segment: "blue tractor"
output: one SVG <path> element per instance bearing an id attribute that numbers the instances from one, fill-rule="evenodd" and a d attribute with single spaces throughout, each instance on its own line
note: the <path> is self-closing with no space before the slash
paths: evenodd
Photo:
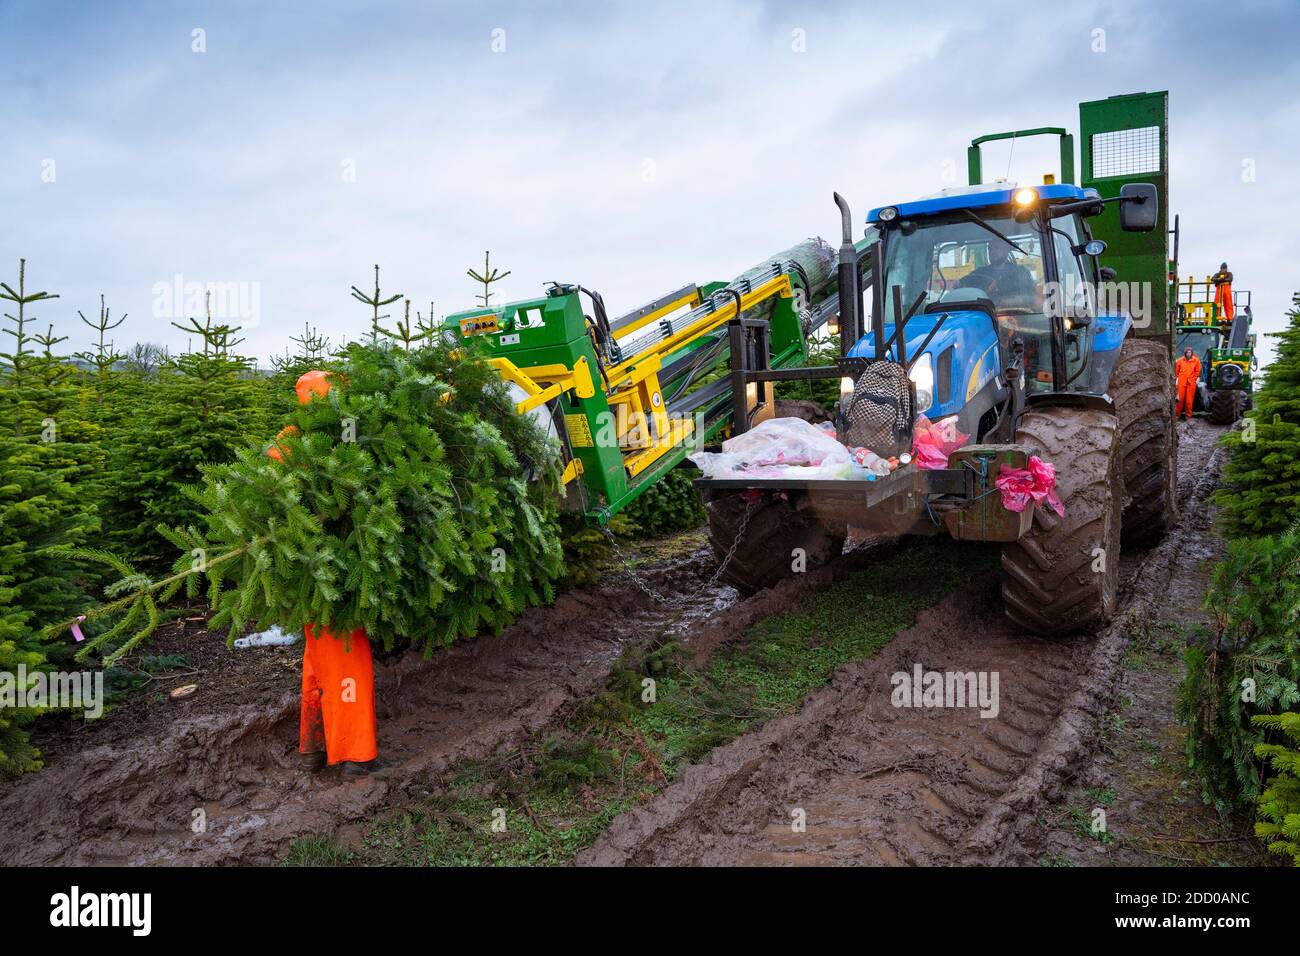
<path id="1" fill-rule="evenodd" d="M 735 385 L 835 376 L 842 382 L 835 423 L 841 440 L 905 462 L 895 472 L 874 480 L 700 479 L 708 505 L 711 537 L 727 581 L 746 593 L 776 584 L 795 564 L 807 568 L 841 553 L 846 537 L 862 531 L 892 534 L 947 533 L 957 540 L 1002 541 L 1002 590 L 1007 616 L 1020 627 L 1047 635 L 1094 627 L 1108 620 L 1116 601 L 1121 532 L 1127 543 L 1159 537 L 1173 520 L 1175 441 L 1169 345 L 1162 336 L 1142 336 L 1152 317 L 1114 306 L 1115 271 L 1104 265 L 1107 242 L 1094 236 L 1090 223 L 1112 211 L 1124 233 L 1153 232 L 1162 220 L 1160 192 L 1153 183 L 1128 181 L 1111 197 L 1068 183 L 1020 186 L 1006 182 L 950 188 L 924 199 L 878 207 L 868 213 L 865 235 L 856 241 L 848 204 L 837 194 L 843 234 L 838 263 L 837 308 L 842 352 L 836 364 L 811 369 L 771 370 L 744 345 L 731 351 Z M 1016 512 L 1005 508 L 994 483 L 1002 467 L 1024 468 L 1033 455 L 1054 466 L 1063 516 L 1041 504 Z M 950 456 L 948 467 L 923 470 L 908 462 L 914 422 L 921 413 L 933 420 L 954 415 L 971 442 Z M 746 418 L 739 414 L 732 429 L 744 431 Z"/>

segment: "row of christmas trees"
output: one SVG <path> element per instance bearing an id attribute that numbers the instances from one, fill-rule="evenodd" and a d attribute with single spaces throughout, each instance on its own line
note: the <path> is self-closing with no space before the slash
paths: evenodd
<path id="1" fill-rule="evenodd" d="M 51 622 L 72 618 L 100 602 L 120 575 L 80 559 L 74 551 L 90 548 L 114 554 L 147 576 L 171 566 L 177 550 L 159 531 L 159 525 L 185 527 L 203 519 L 204 511 L 185 488 L 201 481 L 204 468 L 233 462 L 240 450 L 264 444 L 295 411 L 293 381 L 306 369 L 339 364 L 339 351 L 309 325 L 265 373 L 240 352 L 240 328 L 214 320 L 210 312 L 171 324 L 188 335 L 192 348 L 178 355 L 144 342 L 119 352 L 114 340 L 127 316 L 114 317 L 102 299 L 96 316 L 78 315 L 91 331 L 91 348 L 68 355 L 60 348 L 69 339 L 43 317 L 59 296 L 33 288 L 25 259 L 19 262 L 16 280 L 0 283 L 3 323 L 0 338 L 0 676 L 68 665 L 77 646 L 66 631 L 52 639 L 42 634 Z M 373 293 L 352 292 L 370 307 L 368 341 L 412 350 L 434 339 L 433 311 L 411 320 L 409 299 L 403 316 L 392 323 L 381 310 L 403 298 L 381 294 L 377 265 Z M 0 775 L 31 768 L 39 763 L 23 729 L 35 714 L 9 705 L 0 693 Z M 492 267 L 486 254 L 483 269 L 468 272 L 481 287 L 480 303 L 491 302 L 494 284 L 510 273 Z"/>
<path id="2" fill-rule="evenodd" d="M 1223 436 L 1230 455 L 1217 500 L 1220 524 L 1230 540 L 1204 601 L 1211 625 L 1186 652 L 1187 675 L 1179 696 L 1179 714 L 1188 725 L 1187 750 L 1190 766 L 1199 773 L 1206 798 L 1225 810 L 1256 808 L 1256 832 L 1274 852 L 1291 857 L 1300 866 L 1300 713 L 1300 627 L 1300 294 L 1295 295 L 1286 330 L 1275 334 L 1277 350 L 1242 427 Z"/>

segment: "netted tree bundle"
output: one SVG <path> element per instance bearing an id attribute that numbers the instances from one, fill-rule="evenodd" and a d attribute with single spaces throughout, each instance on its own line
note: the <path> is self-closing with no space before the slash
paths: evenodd
<path id="1" fill-rule="evenodd" d="M 762 261 L 739 275 L 733 282 L 747 279 L 757 284 L 762 274 L 774 263 L 783 265 L 788 261 L 793 261 L 801 267 L 808 280 L 807 305 L 817 302 L 835 289 L 837 253 L 827 242 L 819 237 L 811 237 Z M 767 318 L 773 309 L 774 301 L 769 300 L 745 312 L 745 318 Z"/>
<path id="2" fill-rule="evenodd" d="M 524 463 L 551 461 L 534 424 L 518 414 L 494 370 L 465 351 L 441 344 L 411 351 L 382 346 L 351 346 L 328 394 L 298 408 L 276 444 L 281 462 L 256 449 L 243 451 L 234 463 L 211 468 L 191 495 L 204 511 L 203 526 L 170 534 L 187 552 L 178 569 L 199 549 L 212 558 L 243 548 L 243 553 L 208 570 L 217 624 L 230 626 L 232 636 L 251 624 L 299 629 L 313 621 L 341 633 L 360 627 L 387 649 L 406 643 L 425 652 L 486 627 L 501 629 L 528 605 L 549 602 L 563 565 L 555 516 L 558 498 L 554 468 L 544 467 L 540 479 L 528 481 Z"/>

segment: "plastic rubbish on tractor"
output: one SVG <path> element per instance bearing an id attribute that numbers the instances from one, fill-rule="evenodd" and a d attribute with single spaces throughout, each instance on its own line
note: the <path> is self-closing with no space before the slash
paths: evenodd
<path id="1" fill-rule="evenodd" d="M 1009 510 L 1018 513 L 1023 512 L 1030 502 L 1039 503 L 1045 502 L 1060 515 L 1064 515 L 1063 505 L 1055 490 L 1055 466 L 1036 456 L 1030 456 L 1027 463 L 1028 467 L 1023 469 L 1003 467 L 995 480 L 995 485 L 1001 493 L 1003 506 Z"/>
<path id="2" fill-rule="evenodd" d="M 869 479 L 887 476 L 900 466 L 897 458 L 884 459 L 869 448 L 848 447 L 837 439 L 834 426 L 828 422 L 813 425 L 799 418 L 774 418 L 761 423 L 750 430 L 723 443 L 720 452 L 701 452 L 690 457 L 707 478 Z M 958 430 L 956 415 L 934 422 L 921 415 L 915 424 L 912 460 L 922 469 L 946 468 L 949 455 L 968 441 L 969 437 Z"/>
<path id="3" fill-rule="evenodd" d="M 843 479 L 859 477 L 857 465 L 849 449 L 837 440 L 833 434 L 798 418 L 772 418 L 723 443 L 719 453 L 701 452 L 690 457 L 706 478 L 754 478 L 775 477 L 797 479 Z"/>

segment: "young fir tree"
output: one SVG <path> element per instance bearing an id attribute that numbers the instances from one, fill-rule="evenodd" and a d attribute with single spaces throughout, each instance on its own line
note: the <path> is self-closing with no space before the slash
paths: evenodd
<path id="1" fill-rule="evenodd" d="M 103 298 L 101 294 L 101 307 L 96 321 L 90 321 L 79 309 L 78 314 L 84 324 L 97 333 L 93 349 L 75 353 L 89 368 L 96 403 L 102 405 L 112 387 L 114 375 L 119 364 L 128 359 L 126 354 L 116 352 L 113 341 L 106 340 L 108 333 L 122 325 L 127 317 L 125 313 L 114 322 Z"/>
<path id="2" fill-rule="evenodd" d="M 36 638 L 28 624 L 29 614 L 16 607 L 17 589 L 9 586 L 14 568 L 9 556 L 0 545 L 0 674 L 12 676 L 14 701 L 4 700 L 5 691 L 0 690 L 0 777 L 6 777 L 40 767 L 39 753 L 31 744 L 25 728 L 37 714 L 31 707 L 17 707 L 16 683 L 20 665 L 32 673 L 43 666 L 45 658 L 35 649 Z M 3 447 L 10 438 L 0 434 L 0 457 L 4 454 Z"/>
<path id="3" fill-rule="evenodd" d="M 431 300 L 429 310 L 427 317 L 417 311 L 416 316 L 416 331 L 423 334 L 422 341 L 431 341 L 438 331 L 440 327 L 435 323 L 434 314 L 434 300 Z"/>
<path id="4" fill-rule="evenodd" d="M 1300 866 L 1300 713 L 1289 712 L 1278 715 L 1265 715 L 1254 718 L 1255 724 L 1262 729 L 1280 732 L 1286 743 L 1261 743 L 1255 747 L 1256 756 L 1265 761 L 1275 773 L 1267 782 L 1258 802 L 1256 836 L 1266 841 L 1270 852 L 1291 857 L 1296 866 Z"/>
<path id="5" fill-rule="evenodd" d="M 198 513 L 183 486 L 200 480 L 203 465 L 233 461 L 236 450 L 253 441 L 268 441 L 272 433 L 265 383 L 255 378 L 251 361 L 232 352 L 243 341 L 235 337 L 239 329 L 214 322 L 209 312 L 202 324 L 192 317 L 187 324 L 172 324 L 195 337 L 201 348 L 169 359 L 142 395 L 110 450 L 109 471 L 114 493 L 103 511 L 112 547 L 150 569 L 171 563 L 173 552 L 157 530 L 158 524 L 184 524 L 196 519 Z"/>
<path id="6" fill-rule="evenodd" d="M 375 277 L 375 283 L 373 293 L 368 295 L 355 286 L 351 287 L 352 297 L 372 308 L 370 340 L 371 345 L 378 343 L 380 332 L 380 321 L 389 318 L 388 314 L 380 315 L 380 309 L 397 301 L 402 298 L 401 292 L 385 298 L 382 297 L 379 278 L 380 267 L 377 263 L 374 267 Z"/>
<path id="7" fill-rule="evenodd" d="M 403 349 L 409 350 L 430 338 L 433 333 L 431 328 L 423 327 L 417 314 L 417 324 L 413 327 L 410 315 L 410 300 L 406 299 L 405 304 L 404 319 L 394 322 L 395 330 L 390 330 L 380 326 L 376 326 L 378 332 L 396 343 L 400 343 Z"/>
<path id="8" fill-rule="evenodd" d="M 13 313 L 7 311 L 2 314 L 11 327 L 3 328 L 3 333 L 13 339 L 12 352 L 0 352 L 0 374 L 4 375 L 13 417 L 11 426 L 17 436 L 37 429 L 37 423 L 46 417 L 34 367 L 38 361 L 36 345 L 31 328 L 36 319 L 29 312 L 31 306 L 59 297 L 44 291 L 30 293 L 26 289 L 26 259 L 20 259 L 17 288 L 0 281 L 0 301 L 12 303 Z"/>
<path id="9" fill-rule="evenodd" d="M 1270 335 L 1278 340 L 1276 355 L 1254 397 L 1254 409 L 1249 412 L 1241 430 L 1228 433 L 1223 442 L 1232 450 L 1224 475 L 1224 486 L 1216 496 L 1224 529 L 1232 537 L 1280 534 L 1300 517 L 1300 292 L 1294 296 L 1287 330 Z"/>
<path id="10" fill-rule="evenodd" d="M 0 355 L 0 588 L 7 590 L 11 632 L 18 617 L 34 628 L 62 616 L 86 600 L 81 581 L 84 575 L 64 556 L 47 551 L 58 545 L 80 546 L 98 529 L 98 523 L 84 489 L 77 486 L 94 466 L 94 448 L 85 441 L 90 426 L 71 412 L 75 390 L 74 369 L 54 349 L 63 341 L 49 326 L 44 334 L 30 333 L 30 305 L 57 297 L 46 293 L 27 293 L 25 286 L 25 260 L 21 260 L 17 288 L 0 282 L 0 297 L 14 304 L 14 313 L 4 313 L 11 326 L 5 329 L 14 339 L 13 351 Z M 19 650 L 35 650 L 20 643 Z"/>
<path id="11" fill-rule="evenodd" d="M 509 270 L 502 272 L 490 265 L 490 251 L 485 251 L 485 263 L 482 272 L 471 269 L 467 270 L 467 275 L 483 286 L 483 293 L 477 296 L 483 308 L 488 308 L 494 292 L 492 286 L 497 282 L 511 274 Z"/>
<path id="12" fill-rule="evenodd" d="M 1260 714 L 1277 714 L 1297 707 L 1300 696 L 1300 527 L 1274 537 L 1248 538 L 1231 541 L 1222 561 L 1216 566 L 1204 603 L 1212 627 L 1186 651 L 1187 673 L 1178 693 L 1178 716 L 1188 729 L 1186 747 L 1189 765 L 1200 776 L 1206 798 L 1222 808 L 1246 809 L 1261 792 L 1261 772 L 1254 748 L 1264 740 L 1261 729 L 1251 719 Z"/>

